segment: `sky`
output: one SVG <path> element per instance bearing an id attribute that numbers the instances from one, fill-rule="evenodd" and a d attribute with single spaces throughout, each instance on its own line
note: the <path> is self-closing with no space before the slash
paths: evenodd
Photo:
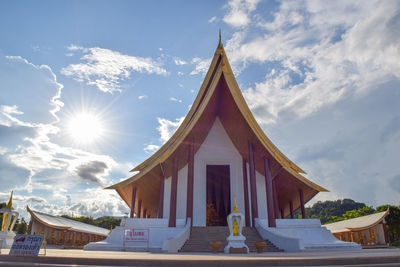
<path id="1" fill-rule="evenodd" d="M 400 205 L 400 1 L 339 1 L 289 0 L 275 1 L 263 0 L 195 1 L 36 1 L 2 0 L 0 7 L 0 202 L 8 201 L 10 191 L 14 190 L 14 208 L 26 217 L 26 207 L 57 215 L 89 216 L 98 217 L 106 215 L 124 216 L 130 211 L 115 191 L 103 188 L 132 176 L 130 170 L 154 153 L 173 133 L 189 110 L 200 87 L 218 43 L 218 30 L 222 31 L 222 41 L 239 85 L 247 103 L 264 132 L 281 151 L 304 170 L 308 179 L 328 189 L 330 193 L 320 193 L 310 202 L 348 198 L 374 206 L 386 204 Z"/>

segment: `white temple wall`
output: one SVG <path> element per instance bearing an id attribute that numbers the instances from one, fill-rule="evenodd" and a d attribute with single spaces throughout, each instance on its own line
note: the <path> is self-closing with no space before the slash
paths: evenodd
<path id="1" fill-rule="evenodd" d="M 373 228 L 375 232 L 376 242 L 378 244 L 386 244 L 385 240 L 385 236 L 383 227 L 384 227 L 381 222 L 375 226 Z"/>
<path id="2" fill-rule="evenodd" d="M 268 219 L 267 210 L 266 194 L 265 177 L 261 174 L 256 171 L 256 179 L 257 197 L 258 213 L 258 217 L 261 219 Z"/>
<path id="3" fill-rule="evenodd" d="M 171 181 L 172 181 L 171 177 L 168 177 L 168 178 L 164 180 L 164 193 L 163 210 L 163 218 L 169 218 L 170 206 L 171 185 Z"/>
<path id="4" fill-rule="evenodd" d="M 244 214 L 245 213 L 244 206 L 243 173 L 242 157 L 236 149 L 222 125 L 218 117 L 217 117 L 207 137 L 194 157 L 194 180 L 193 213 L 193 226 L 206 226 L 206 165 L 230 165 L 230 180 L 231 208 L 233 208 L 234 196 L 236 196 L 238 209 Z M 188 164 L 178 171 L 176 219 L 186 219 L 187 185 Z M 265 187 L 265 177 L 256 171 L 256 183 L 257 191 L 258 213 L 260 219 L 267 219 L 267 211 Z M 164 190 L 164 203 L 163 218 L 169 218 L 171 186 L 171 176 L 165 179 Z M 249 177 L 249 164 L 247 163 L 249 205 L 250 219 L 251 217 L 251 197 Z"/>
<path id="5" fill-rule="evenodd" d="M 257 198 L 258 214 L 258 218 L 263 220 L 268 219 L 267 208 L 266 195 L 265 178 L 263 175 L 256 171 L 256 182 Z M 251 203 L 251 195 L 250 176 L 250 172 L 249 163 L 246 163 L 247 167 L 247 177 L 248 185 L 249 207 L 249 217 L 252 218 Z"/>
<path id="6" fill-rule="evenodd" d="M 188 165 L 186 164 L 182 169 L 178 171 L 177 192 L 177 201 L 176 218 L 179 219 L 186 219 L 186 215 L 187 195 L 187 181 L 188 169 Z"/>
<path id="7" fill-rule="evenodd" d="M 244 212 L 243 181 L 242 174 L 242 157 L 236 149 L 230 139 L 222 125 L 218 117 L 217 117 L 207 137 L 200 148 L 195 155 L 194 160 L 194 203 L 193 226 L 206 226 L 206 165 L 230 165 L 231 207 L 233 207 L 234 195 L 236 195 L 238 208 L 243 214 Z"/>

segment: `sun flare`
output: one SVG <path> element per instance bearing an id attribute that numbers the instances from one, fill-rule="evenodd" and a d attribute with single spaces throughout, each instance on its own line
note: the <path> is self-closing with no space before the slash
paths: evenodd
<path id="1" fill-rule="evenodd" d="M 99 117 L 93 114 L 87 113 L 82 113 L 76 115 L 70 119 L 68 126 L 68 133 L 76 142 L 81 143 L 89 143 L 93 142 L 97 140 L 102 136 L 104 131 L 102 123 Z"/>

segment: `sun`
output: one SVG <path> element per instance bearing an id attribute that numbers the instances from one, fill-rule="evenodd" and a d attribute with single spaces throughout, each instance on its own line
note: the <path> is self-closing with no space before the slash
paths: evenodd
<path id="1" fill-rule="evenodd" d="M 71 118 L 68 124 L 68 132 L 71 137 L 78 143 L 91 143 L 98 140 L 102 136 L 104 131 L 102 123 L 100 118 L 94 114 L 88 113 L 81 113 L 77 114 Z"/>

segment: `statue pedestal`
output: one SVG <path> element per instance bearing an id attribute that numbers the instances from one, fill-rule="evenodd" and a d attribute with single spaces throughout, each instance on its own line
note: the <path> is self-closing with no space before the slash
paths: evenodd
<path id="1" fill-rule="evenodd" d="M 0 232 L 0 248 L 11 248 L 12 245 L 14 240 L 15 234 L 14 232 Z"/>
<path id="2" fill-rule="evenodd" d="M 12 197 L 11 195 L 10 200 L 8 205 L 9 206 L 4 209 L 0 209 L 0 214 L 2 214 L 3 218 L 0 229 L 0 248 L 11 248 L 12 245 L 14 240 L 15 234 L 12 230 L 16 222 L 19 215 L 19 213 L 15 211 L 13 211 L 11 205 L 12 201 Z"/>
<path id="3" fill-rule="evenodd" d="M 244 216 L 237 208 L 236 201 L 236 197 L 234 197 L 234 206 L 231 214 L 228 215 L 227 220 L 228 225 L 230 234 L 227 238 L 228 243 L 224 250 L 225 253 L 249 253 L 249 249 L 245 243 L 246 238 L 242 235 L 242 231 L 244 224 Z"/>
<path id="4" fill-rule="evenodd" d="M 249 249 L 245 242 L 244 242 L 246 238 L 244 236 L 240 235 L 241 236 L 237 236 L 229 235 L 227 239 L 228 243 L 224 250 L 225 253 L 249 253 Z"/>

